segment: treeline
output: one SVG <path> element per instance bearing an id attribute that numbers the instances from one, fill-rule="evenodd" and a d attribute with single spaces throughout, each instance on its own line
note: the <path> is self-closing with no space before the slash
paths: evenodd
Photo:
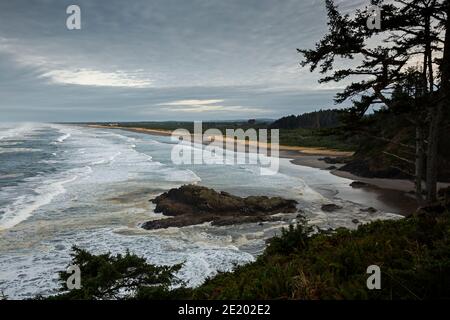
<path id="1" fill-rule="evenodd" d="M 341 123 L 339 119 L 339 115 L 341 111 L 337 109 L 331 109 L 329 110 L 321 110 L 302 114 L 297 116 L 293 115 L 283 117 L 273 122 L 270 126 L 270 128 L 277 129 L 286 129 L 309 128 L 315 129 L 326 128 L 331 128 L 339 126 Z"/>

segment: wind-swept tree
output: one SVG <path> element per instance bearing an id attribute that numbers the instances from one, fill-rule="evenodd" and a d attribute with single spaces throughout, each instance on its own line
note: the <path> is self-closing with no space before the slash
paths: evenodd
<path id="1" fill-rule="evenodd" d="M 81 271 L 81 287 L 76 289 L 68 290 L 67 286 L 67 282 L 72 275 L 64 271 L 59 272 L 60 282 L 60 294 L 48 298 L 52 299 L 94 300 L 115 299 L 130 299 L 139 296 L 143 296 L 155 299 L 166 296 L 170 290 L 170 286 L 181 283 L 174 274 L 180 270 L 181 265 L 167 266 L 157 266 L 147 263 L 145 258 L 134 255 L 127 251 L 125 255 L 119 254 L 114 256 L 109 253 L 106 254 L 94 255 L 85 250 L 75 247 L 74 246 L 72 254 L 72 260 L 71 265 L 78 265 Z"/>
<path id="2" fill-rule="evenodd" d="M 448 105 L 448 96 L 449 32 L 449 0 L 397 0 L 391 1 L 377 0 L 371 1 L 370 6 L 356 11 L 354 15 L 341 14 L 332 0 L 326 0 L 329 31 L 313 50 L 298 50 L 304 57 L 301 66 L 309 65 L 311 71 L 318 69 L 324 76 L 319 82 L 342 81 L 353 80 L 344 90 L 336 95 L 335 100 L 338 104 L 352 99 L 353 105 L 348 111 L 350 118 L 359 120 L 372 108 L 384 107 L 390 111 L 398 102 L 398 96 L 393 95 L 403 86 L 410 93 L 409 98 L 414 100 L 406 111 L 416 116 L 411 119 L 416 128 L 416 146 L 410 146 L 415 152 L 415 175 L 418 200 L 421 200 L 421 191 L 424 161 L 426 165 L 426 179 L 427 201 L 431 202 L 436 199 L 438 138 L 442 122 L 443 109 Z M 373 18 L 373 5 L 377 5 L 382 13 L 382 28 L 367 28 L 367 20 Z M 420 65 L 418 72 L 411 72 L 411 67 Z M 410 91 L 412 77 L 414 77 L 414 92 Z M 426 163 L 424 160 L 426 148 Z"/>

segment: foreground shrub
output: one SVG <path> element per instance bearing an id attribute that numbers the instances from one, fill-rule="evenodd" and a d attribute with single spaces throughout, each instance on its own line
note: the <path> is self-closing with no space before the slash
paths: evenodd
<path id="1" fill-rule="evenodd" d="M 173 290 L 173 285 L 179 283 L 174 274 L 179 270 L 180 265 L 169 267 L 154 266 L 146 263 L 144 259 L 131 254 L 112 256 L 108 254 L 96 256 L 80 249 L 74 248 L 72 264 L 77 264 L 81 267 L 82 277 L 82 288 L 63 293 L 53 298 L 72 299 L 115 299 L 122 298 L 145 299 L 419 299 L 450 298 L 450 214 L 430 214 L 393 221 L 378 221 L 363 225 L 356 230 L 339 229 L 332 232 L 317 232 L 311 236 L 311 228 L 302 223 L 284 230 L 280 237 L 271 239 L 265 252 L 253 263 L 238 267 L 232 272 L 222 273 L 207 281 L 198 288 L 191 289 L 180 286 Z M 368 290 L 366 283 L 369 276 L 366 272 L 369 265 L 378 265 L 381 270 L 381 290 Z M 63 271 L 60 275 L 62 290 L 66 290 L 65 283 L 69 275 Z"/>
<path id="2" fill-rule="evenodd" d="M 291 227 L 283 232 L 281 237 L 272 240 L 264 255 L 258 258 L 255 263 L 237 268 L 234 272 L 222 274 L 208 281 L 194 292 L 195 298 L 220 299 L 416 299 L 450 298 L 450 218 L 448 214 L 436 216 L 425 216 L 408 218 L 395 221 L 379 221 L 361 226 L 354 231 L 339 228 L 331 235 L 322 231 L 308 238 L 309 229 L 304 226 Z M 366 268 L 371 265 L 378 265 L 381 269 L 381 290 L 368 290 L 366 283 L 368 276 Z"/>
<path id="3" fill-rule="evenodd" d="M 171 285 L 179 282 L 174 275 L 181 267 L 181 265 L 169 266 L 157 266 L 148 264 L 144 258 L 131 254 L 127 251 L 125 255 L 118 254 L 114 256 L 109 253 L 98 255 L 94 255 L 82 249 L 74 247 L 73 249 L 71 265 L 75 265 L 79 266 L 81 273 L 81 288 L 67 291 L 67 281 L 71 274 L 64 271 L 59 273 L 61 294 L 54 297 L 56 299 L 116 299 L 133 298 L 139 293 L 149 298 L 156 298 L 162 295 L 166 295 Z"/>

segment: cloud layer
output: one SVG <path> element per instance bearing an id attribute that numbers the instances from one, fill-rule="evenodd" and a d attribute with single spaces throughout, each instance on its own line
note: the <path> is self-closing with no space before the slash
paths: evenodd
<path id="1" fill-rule="evenodd" d="M 66 30 L 66 7 L 74 1 L 46 0 L 0 1 L 0 121 L 38 120 L 42 121 L 161 120 L 178 119 L 195 120 L 267 117 L 275 118 L 288 113 L 299 113 L 332 106 L 332 97 L 338 88 L 318 85 L 318 76 L 300 68 L 296 48 L 310 48 L 326 31 L 326 18 L 322 1 L 310 0 L 301 1 L 295 0 L 173 0 L 159 1 L 137 0 L 132 2 L 113 0 L 107 2 L 80 0 L 76 2 L 81 8 L 82 30 Z M 364 1 L 353 0 L 340 3 L 344 10 L 352 10 Z"/>

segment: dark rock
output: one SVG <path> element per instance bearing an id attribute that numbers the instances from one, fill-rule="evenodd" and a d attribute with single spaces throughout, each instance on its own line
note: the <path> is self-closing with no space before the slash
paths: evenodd
<path id="1" fill-rule="evenodd" d="M 349 185 L 354 188 L 358 188 L 367 187 L 368 185 L 367 183 L 359 181 L 354 181 Z"/>
<path id="2" fill-rule="evenodd" d="M 270 222 L 277 221 L 281 220 L 281 217 L 263 216 L 219 216 L 221 217 L 216 217 L 213 219 L 211 224 L 214 226 L 222 226 L 239 224 L 248 223 L 258 223 L 258 225 L 262 226 L 264 221 L 265 222 Z"/>
<path id="3" fill-rule="evenodd" d="M 55 250 L 64 250 L 66 247 L 65 246 L 61 244 L 57 244 L 55 247 Z"/>
<path id="4" fill-rule="evenodd" d="M 332 212 L 337 210 L 342 209 L 342 207 L 335 204 L 324 204 L 326 205 L 322 205 L 321 210 L 322 208 L 322 211 L 328 212 Z"/>
<path id="5" fill-rule="evenodd" d="M 438 200 L 433 203 L 423 206 L 419 207 L 414 214 L 414 216 L 425 216 L 429 217 L 438 216 L 445 213 L 450 211 L 450 186 L 448 187 L 439 189 L 437 196 Z"/>
<path id="6" fill-rule="evenodd" d="M 361 222 L 357 219 L 352 219 L 352 221 L 354 224 L 358 224 Z"/>
<path id="7" fill-rule="evenodd" d="M 339 169 L 335 166 L 330 166 L 325 169 L 327 170 L 332 170 Z"/>
<path id="8" fill-rule="evenodd" d="M 350 160 L 346 157 L 334 157 L 336 158 L 328 157 L 325 157 L 317 159 L 326 163 L 331 164 L 344 164 L 348 162 Z"/>
<path id="9" fill-rule="evenodd" d="M 426 206 L 420 207 L 418 208 L 414 214 L 416 216 L 420 216 L 424 215 L 429 216 L 437 216 L 445 213 L 446 212 L 450 211 L 450 202 L 439 201 L 437 202 Z"/>
<path id="10" fill-rule="evenodd" d="M 148 230 L 155 229 L 159 229 L 171 227 L 181 227 L 189 225 L 195 225 L 200 224 L 211 221 L 211 217 L 205 216 L 203 217 L 199 216 L 195 216 L 187 215 L 185 216 L 179 216 L 171 218 L 155 220 L 148 221 L 143 223 L 141 227 Z"/>
<path id="11" fill-rule="evenodd" d="M 402 179 L 409 179 L 410 177 L 403 172 L 393 167 L 386 166 L 382 167 L 375 167 L 375 165 L 367 160 L 355 159 L 342 166 L 338 170 L 349 172 L 357 176 L 369 178 L 379 178 Z"/>
<path id="12" fill-rule="evenodd" d="M 215 190 L 200 186 L 191 185 L 187 185 L 176 189 L 172 189 L 164 193 L 152 200 L 156 205 L 155 212 L 163 214 L 174 218 L 149 221 L 141 225 L 145 229 L 155 229 L 171 227 L 179 227 L 210 222 L 214 225 L 219 226 L 243 223 L 252 223 L 281 220 L 276 217 L 270 216 L 277 213 L 290 213 L 298 211 L 296 208 L 297 202 L 293 200 L 287 200 L 280 197 L 252 196 L 244 198 L 238 197 L 225 192 L 216 192 Z"/>
<path id="13" fill-rule="evenodd" d="M 372 207 L 367 207 L 369 208 L 361 209 L 359 210 L 362 212 L 374 213 L 378 211 L 378 210 Z"/>

